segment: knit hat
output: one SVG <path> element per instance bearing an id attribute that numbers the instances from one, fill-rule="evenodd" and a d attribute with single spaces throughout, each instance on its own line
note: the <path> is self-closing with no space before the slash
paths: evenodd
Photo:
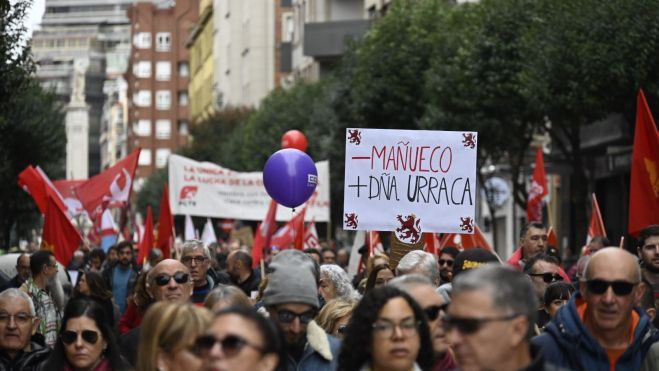
<path id="1" fill-rule="evenodd" d="M 264 292 L 263 302 L 265 306 L 271 306 L 281 304 L 294 303 L 307 304 L 319 309 L 318 292 L 317 286 L 319 271 L 319 267 L 308 255 L 298 250 L 289 249 L 283 251 L 275 256 L 269 266 L 271 272 L 268 280 L 268 284 Z"/>
<path id="2" fill-rule="evenodd" d="M 476 268 L 485 264 L 493 262 L 499 262 L 498 258 L 490 252 L 482 248 L 473 248 L 462 251 L 455 258 L 453 269 L 453 279 L 462 272 L 466 270 Z"/>

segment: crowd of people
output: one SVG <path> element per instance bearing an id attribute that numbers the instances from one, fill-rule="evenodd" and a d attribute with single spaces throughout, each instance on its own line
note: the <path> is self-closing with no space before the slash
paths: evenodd
<path id="1" fill-rule="evenodd" d="M 505 263 L 487 249 L 446 247 L 436 255 L 420 250 L 413 250 L 396 262 L 383 253 L 365 258 L 364 269 L 352 278 L 347 272 L 349 251 L 326 246 L 321 249 L 268 251 L 264 264 L 255 264 L 248 249 L 230 245 L 206 246 L 202 241 L 186 241 L 173 258 L 164 259 L 161 250 L 152 250 L 145 264 L 137 264 L 135 246 L 126 240 L 107 250 L 77 251 L 67 271 L 78 272 L 70 286 L 58 279 L 59 266 L 51 252 L 44 250 L 19 255 L 16 262 L 17 275 L 0 288 L 0 370 L 162 370 L 264 370 L 386 370 L 397 371 L 432 370 L 659 370 L 659 338 L 657 308 L 659 293 L 659 225 L 650 225 L 640 233 L 635 253 L 610 245 L 603 236 L 590 240 L 577 264 L 565 268 L 558 252 L 547 245 L 547 229 L 541 223 L 530 223 L 522 229 L 517 250 Z"/>

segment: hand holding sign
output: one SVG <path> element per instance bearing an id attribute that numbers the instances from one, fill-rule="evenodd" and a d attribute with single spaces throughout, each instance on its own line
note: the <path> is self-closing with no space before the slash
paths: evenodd
<path id="1" fill-rule="evenodd" d="M 294 208 L 304 203 L 313 193 L 317 184 L 317 169 L 312 159 L 305 153 L 296 149 L 283 149 L 274 153 L 267 161 L 264 167 L 263 178 L 264 185 L 269 195 L 280 204 L 287 207 Z"/>

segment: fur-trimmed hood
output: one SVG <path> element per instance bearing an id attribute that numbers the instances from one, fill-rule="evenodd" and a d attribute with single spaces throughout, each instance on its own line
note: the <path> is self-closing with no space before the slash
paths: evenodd
<path id="1" fill-rule="evenodd" d="M 310 347 L 322 356 L 325 360 L 329 361 L 333 361 L 333 355 L 331 350 L 329 338 L 327 334 L 315 321 L 310 321 L 307 327 L 307 341 Z"/>

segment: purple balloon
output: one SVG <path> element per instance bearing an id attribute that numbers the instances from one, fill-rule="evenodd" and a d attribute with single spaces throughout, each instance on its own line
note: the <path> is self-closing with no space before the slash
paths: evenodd
<path id="1" fill-rule="evenodd" d="M 272 154 L 265 164 L 263 174 L 263 179 L 265 187 L 270 197 L 282 205 L 290 208 L 294 208 L 302 204 L 308 200 L 313 193 L 318 183 L 317 170 L 314 161 L 305 153 L 296 149 L 289 148 L 280 150 Z"/>

